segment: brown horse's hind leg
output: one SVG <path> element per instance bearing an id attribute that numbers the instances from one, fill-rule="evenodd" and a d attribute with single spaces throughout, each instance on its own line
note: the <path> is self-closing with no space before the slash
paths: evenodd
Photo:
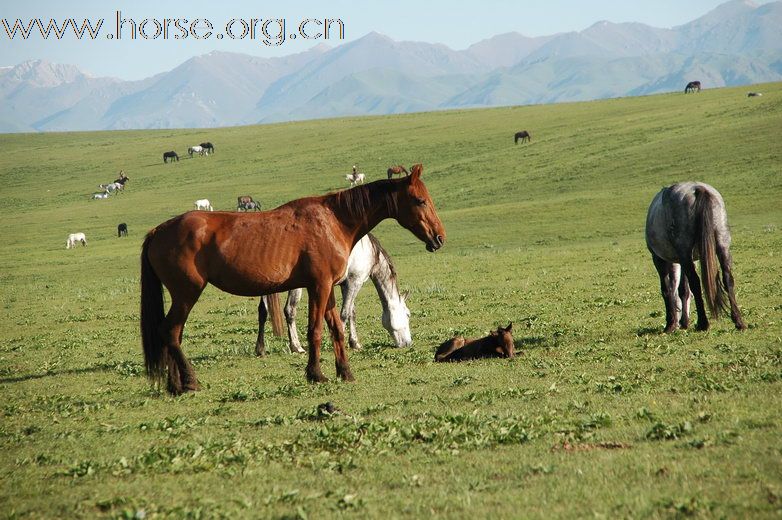
<path id="1" fill-rule="evenodd" d="M 335 303 L 334 293 L 332 288 L 327 304 L 325 315 L 325 319 L 329 329 L 333 344 L 336 368 L 337 375 L 345 381 L 355 381 L 350 368 L 345 347 L 345 342 L 344 327 Z"/>
<path id="2" fill-rule="evenodd" d="M 728 294 L 730 304 L 732 320 L 738 330 L 745 330 L 747 327 L 741 316 L 735 295 L 735 284 L 732 272 L 732 260 L 728 248 L 718 244 L 716 253 L 721 267 L 723 284 Z"/>
<path id="3" fill-rule="evenodd" d="M 328 380 L 322 373 L 320 363 L 320 355 L 322 339 L 324 313 L 331 288 L 308 288 L 308 329 L 307 336 L 309 349 L 307 366 L 305 372 L 307 379 L 311 382 L 327 382 Z"/>
<path id="4" fill-rule="evenodd" d="M 191 302 L 180 299 L 172 299 L 172 304 L 163 326 L 168 329 L 164 334 L 167 344 L 168 389 L 171 394 L 177 395 L 185 392 L 198 390 L 199 388 L 194 369 L 189 361 L 185 356 L 181 348 L 182 336 L 186 320 L 197 298 Z"/>
<path id="5" fill-rule="evenodd" d="M 677 327 L 676 319 L 677 299 L 677 292 L 675 269 L 673 264 L 652 253 L 653 261 L 659 275 L 661 291 L 665 306 L 666 312 L 666 326 L 664 330 L 665 333 L 671 333 L 675 331 Z"/>
<path id="6" fill-rule="evenodd" d="M 261 357 L 266 356 L 264 340 L 264 328 L 268 313 L 267 311 L 265 302 L 263 297 L 261 297 L 258 307 L 258 334 L 257 336 L 255 352 L 257 356 Z"/>

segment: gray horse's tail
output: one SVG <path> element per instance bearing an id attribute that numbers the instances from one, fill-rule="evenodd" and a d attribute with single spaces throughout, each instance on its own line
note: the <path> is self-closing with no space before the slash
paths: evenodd
<path id="1" fill-rule="evenodd" d="M 725 299 L 725 291 L 719 275 L 719 266 L 716 251 L 716 241 L 719 230 L 716 224 L 717 220 L 714 211 L 717 202 L 711 193 L 704 189 L 697 189 L 694 211 L 697 229 L 700 235 L 699 245 L 701 272 L 701 280 L 704 290 L 708 307 L 713 318 L 719 317 L 722 313 L 727 311 L 727 305 Z"/>

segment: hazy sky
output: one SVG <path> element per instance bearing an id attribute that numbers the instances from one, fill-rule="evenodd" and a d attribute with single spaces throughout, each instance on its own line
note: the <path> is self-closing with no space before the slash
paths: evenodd
<path id="1" fill-rule="evenodd" d="M 0 65 L 14 65 L 24 60 L 41 58 L 52 62 L 73 64 L 94 75 L 138 79 L 171 69 L 193 56 L 219 50 L 269 57 L 300 52 L 319 43 L 335 46 L 376 31 L 395 39 L 442 43 L 454 49 L 463 49 L 474 43 L 497 34 L 516 31 L 530 37 L 583 29 L 600 20 L 618 22 L 635 21 L 658 27 L 671 27 L 691 21 L 721 4 L 724 0 L 551 0 L 541 1 L 495 0 L 470 1 L 456 0 L 398 0 L 387 2 L 374 1 L 318 0 L 264 2 L 245 0 L 190 0 L 186 2 L 158 0 L 111 1 L 89 0 L 77 2 L 32 0 L 11 2 L 4 0 L 0 15 L 12 27 L 17 17 L 27 24 L 31 19 L 41 18 L 46 26 L 51 18 L 61 24 L 72 17 L 80 24 L 88 17 L 95 27 L 99 19 L 105 19 L 98 38 L 77 40 L 70 29 L 60 41 L 54 37 L 44 40 L 36 30 L 26 41 L 19 36 L 11 41 L 0 24 Z M 287 34 L 296 33 L 301 20 L 310 19 L 339 19 L 343 22 L 345 40 L 339 41 L 333 32 L 331 40 L 288 38 L 280 45 L 266 45 L 261 41 L 262 20 L 285 19 Z M 130 21 L 123 26 L 121 41 L 115 38 L 117 10 L 123 18 L 140 24 L 146 19 L 145 34 L 151 38 L 165 19 L 186 19 L 178 24 L 189 30 L 194 19 L 207 19 L 214 27 L 210 38 L 197 39 L 191 34 L 186 38 L 175 39 L 183 34 L 172 21 L 168 25 L 168 39 L 130 38 Z M 249 23 L 253 17 L 261 21 L 256 23 L 257 39 L 238 39 L 244 28 L 239 18 Z M 237 39 L 216 37 L 231 19 L 237 19 L 232 28 Z M 266 26 L 272 42 L 278 42 L 279 24 L 275 22 Z M 205 22 L 198 22 L 195 35 L 203 37 L 209 30 Z M 319 30 L 314 21 L 304 27 L 307 34 L 314 37 Z"/>

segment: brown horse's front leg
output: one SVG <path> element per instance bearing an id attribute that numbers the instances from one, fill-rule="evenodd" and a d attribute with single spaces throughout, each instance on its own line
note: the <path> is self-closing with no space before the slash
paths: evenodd
<path id="1" fill-rule="evenodd" d="M 332 288 L 328 299 L 325 314 L 325 319 L 331 335 L 335 356 L 335 360 L 337 375 L 345 381 L 355 381 L 350 368 L 345 347 L 345 338 L 343 324 L 339 313 L 336 307 L 334 293 Z"/>
<path id="2" fill-rule="evenodd" d="M 309 347 L 308 363 L 305 372 L 308 381 L 313 382 L 327 382 L 328 380 L 322 373 L 320 365 L 320 354 L 322 338 L 324 313 L 331 288 L 308 288 L 309 307 L 308 311 L 308 331 L 307 335 Z"/>

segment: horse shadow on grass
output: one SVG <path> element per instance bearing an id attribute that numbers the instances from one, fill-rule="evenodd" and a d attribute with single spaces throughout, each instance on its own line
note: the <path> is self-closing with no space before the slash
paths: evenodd
<path id="1" fill-rule="evenodd" d="M 0 378 L 0 384 L 13 383 L 35 380 L 51 377 L 55 377 L 67 375 L 74 375 L 105 372 L 115 372 L 120 373 L 121 369 L 125 368 L 129 375 L 136 375 L 136 373 L 143 373 L 143 367 L 134 363 L 126 364 L 122 362 L 108 363 L 101 363 L 86 367 L 58 370 L 48 370 L 44 372 L 8 377 Z"/>

